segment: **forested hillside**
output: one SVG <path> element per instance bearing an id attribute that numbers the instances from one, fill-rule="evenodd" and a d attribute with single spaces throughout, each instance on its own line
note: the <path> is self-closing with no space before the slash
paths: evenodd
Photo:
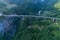
<path id="1" fill-rule="evenodd" d="M 0 40 L 60 40 L 60 0 L 0 0 Z"/>

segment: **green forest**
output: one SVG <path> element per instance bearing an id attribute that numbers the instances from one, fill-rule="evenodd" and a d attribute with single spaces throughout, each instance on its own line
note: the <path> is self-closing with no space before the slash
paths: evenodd
<path id="1" fill-rule="evenodd" d="M 4 0 L 1 0 L 0 3 L 0 40 L 60 40 L 60 0 L 6 0 L 8 1 Z"/>

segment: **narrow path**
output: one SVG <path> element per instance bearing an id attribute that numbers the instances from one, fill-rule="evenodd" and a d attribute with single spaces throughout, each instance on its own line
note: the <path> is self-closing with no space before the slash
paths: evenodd
<path id="1" fill-rule="evenodd" d="M 0 15 L 0 16 L 7 17 L 37 17 L 40 18 L 38 17 L 43 18 L 55 19 L 60 20 L 60 18 L 54 17 L 50 17 L 42 16 L 30 15 Z"/>

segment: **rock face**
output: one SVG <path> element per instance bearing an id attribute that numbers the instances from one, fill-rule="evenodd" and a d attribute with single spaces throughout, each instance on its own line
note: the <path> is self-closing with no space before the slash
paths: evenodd
<path id="1" fill-rule="evenodd" d="M 0 32 L 1 36 L 3 36 L 5 31 L 4 24 L 5 23 L 1 21 L 0 24 Z"/>
<path id="2" fill-rule="evenodd" d="M 5 35 L 6 40 L 10 40 L 11 37 L 14 37 L 14 35 L 16 31 L 16 25 L 13 20 L 16 18 L 14 17 L 4 17 L 4 19 L 3 17 L 1 21 L 0 19 L 0 33 L 1 37 L 4 37 Z"/>

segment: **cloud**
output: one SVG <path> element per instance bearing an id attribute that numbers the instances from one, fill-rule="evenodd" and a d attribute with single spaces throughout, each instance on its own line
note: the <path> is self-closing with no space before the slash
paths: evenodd
<path id="1" fill-rule="evenodd" d="M 6 8 L 10 9 L 14 7 L 18 7 L 17 6 L 16 4 L 10 4 L 8 0 L 0 0 L 2 3 L 6 5 Z"/>
<path id="2" fill-rule="evenodd" d="M 11 4 L 7 5 L 7 8 L 11 9 L 12 8 L 17 7 L 17 5 L 15 4 Z"/>
<path id="3" fill-rule="evenodd" d="M 44 0 L 40 0 L 43 2 L 44 2 Z"/>
<path id="4" fill-rule="evenodd" d="M 1 2 L 7 5 L 10 4 L 5 0 L 0 0 Z"/>

